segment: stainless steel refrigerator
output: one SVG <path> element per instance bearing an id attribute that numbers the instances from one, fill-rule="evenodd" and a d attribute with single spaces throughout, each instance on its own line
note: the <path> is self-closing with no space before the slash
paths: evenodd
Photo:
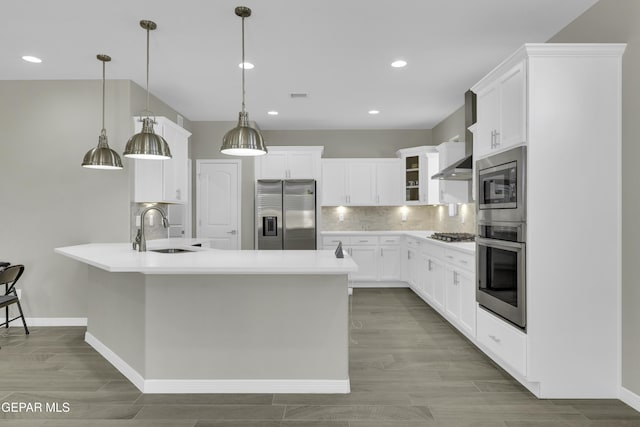
<path id="1" fill-rule="evenodd" d="M 257 180 L 256 185 L 256 248 L 271 250 L 316 250 L 316 180 Z"/>

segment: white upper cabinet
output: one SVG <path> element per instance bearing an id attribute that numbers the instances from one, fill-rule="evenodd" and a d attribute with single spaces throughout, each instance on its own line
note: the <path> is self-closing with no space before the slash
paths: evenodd
<path id="1" fill-rule="evenodd" d="M 439 197 L 440 185 L 439 180 L 432 180 L 431 176 L 435 174 L 439 171 L 438 158 L 438 153 L 435 146 L 421 146 L 397 150 L 396 155 L 402 159 L 403 167 L 403 183 L 401 187 L 404 190 L 402 196 L 402 203 L 408 205 L 416 205 L 439 204 Z"/>
<path id="2" fill-rule="evenodd" d="M 172 155 L 172 159 L 162 160 L 134 160 L 134 202 L 156 202 L 185 204 L 189 202 L 188 185 L 188 138 L 192 134 L 165 117 L 155 117 L 154 132 L 162 137 L 167 141 Z M 138 117 L 134 117 L 134 133 L 140 132 L 142 125 Z"/>
<path id="3" fill-rule="evenodd" d="M 401 163 L 399 159 L 379 159 L 322 159 L 322 206 L 337 206 L 341 205 L 348 206 L 396 206 L 402 204 L 400 193 L 402 174 Z"/>
<path id="4" fill-rule="evenodd" d="M 477 124 L 474 134 L 474 160 L 491 154 L 526 142 L 526 74 L 525 61 L 521 61 L 504 73 L 496 80 L 477 90 Z"/>
<path id="5" fill-rule="evenodd" d="M 373 162 L 350 162 L 346 165 L 347 169 L 347 204 L 352 205 L 370 206 L 376 204 L 376 166 Z"/>
<path id="6" fill-rule="evenodd" d="M 469 200 L 469 181 L 440 180 L 439 195 L 439 204 L 467 203 Z M 439 157 L 439 166 L 440 170 L 465 157 L 465 142 L 446 142 L 437 146 Z"/>
<path id="7" fill-rule="evenodd" d="M 347 204 L 347 170 L 346 165 L 343 161 L 329 160 L 322 160 L 322 205 L 327 206 L 338 206 Z"/>
<path id="8" fill-rule="evenodd" d="M 268 146 L 268 153 L 263 156 L 255 157 L 255 179 L 320 179 L 320 161 L 323 150 L 323 146 Z"/>
<path id="9" fill-rule="evenodd" d="M 376 164 L 376 203 L 379 205 L 402 205 L 403 201 L 401 188 L 402 184 L 402 164 L 400 159 L 393 159 L 393 160 L 382 162 Z"/>

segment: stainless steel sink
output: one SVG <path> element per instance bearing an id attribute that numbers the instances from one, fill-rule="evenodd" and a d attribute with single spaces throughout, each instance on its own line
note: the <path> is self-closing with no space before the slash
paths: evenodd
<path id="1" fill-rule="evenodd" d="M 176 248 L 166 248 L 164 249 L 153 249 L 149 251 L 151 251 L 161 253 L 176 253 L 191 252 L 195 252 L 193 251 L 188 249 Z"/>

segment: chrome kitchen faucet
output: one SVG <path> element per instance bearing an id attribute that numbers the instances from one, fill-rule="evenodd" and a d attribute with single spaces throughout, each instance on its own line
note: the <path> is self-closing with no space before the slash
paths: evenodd
<path id="1" fill-rule="evenodd" d="M 162 218 L 162 223 L 165 229 L 169 227 L 169 222 L 164 212 L 160 209 L 152 206 L 147 208 L 143 210 L 140 216 L 140 227 L 134 240 L 132 243 L 133 249 L 134 250 L 138 249 L 139 253 L 147 250 L 146 245 L 146 240 L 144 228 L 144 219 L 146 214 L 151 210 L 156 210 L 161 214 Z"/>

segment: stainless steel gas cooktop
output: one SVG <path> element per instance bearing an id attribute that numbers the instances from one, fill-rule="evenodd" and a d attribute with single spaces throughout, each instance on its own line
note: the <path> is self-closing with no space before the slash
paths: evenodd
<path id="1" fill-rule="evenodd" d="M 468 233 L 441 233 L 435 232 L 430 237 L 434 239 L 443 241 L 448 242 L 471 242 L 475 241 L 475 235 Z"/>

